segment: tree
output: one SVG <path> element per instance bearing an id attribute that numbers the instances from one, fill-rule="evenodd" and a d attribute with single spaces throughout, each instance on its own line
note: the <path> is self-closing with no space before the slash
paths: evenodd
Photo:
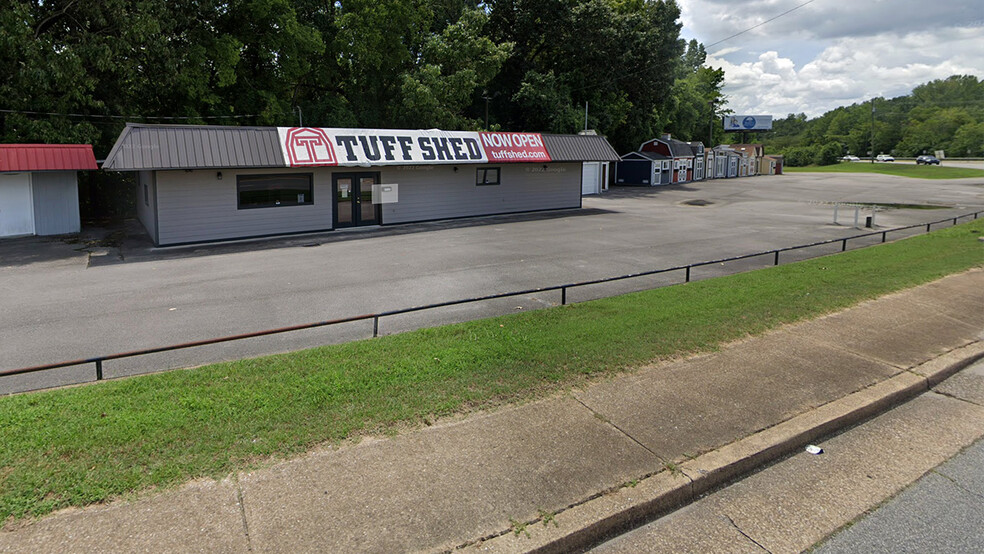
<path id="1" fill-rule="evenodd" d="M 466 110 L 474 102 L 476 93 L 484 90 L 499 71 L 512 49 L 512 43 L 497 44 L 481 33 L 488 20 L 487 14 L 478 8 L 462 12 L 459 19 L 428 39 L 423 47 L 417 64 L 402 75 L 401 108 L 392 118 L 398 125 L 409 127 L 437 127 L 451 129 L 478 129 L 482 124 L 480 120 L 466 117 Z"/>
<path id="2" fill-rule="evenodd" d="M 514 43 L 513 51 L 489 90 L 496 100 L 491 103 L 491 120 L 505 128 L 574 133 L 584 126 L 585 102 L 588 106 L 588 125 L 607 135 L 617 150 L 628 151 L 661 132 L 670 108 L 673 82 L 678 73 L 685 45 L 679 38 L 679 9 L 673 1 L 648 2 L 601 0 L 495 0 L 487 4 L 490 11 L 490 36 L 495 43 Z"/>
<path id="3" fill-rule="evenodd" d="M 955 132 L 947 153 L 952 156 L 956 156 L 977 157 L 984 156 L 984 122 L 977 123 L 968 123 L 963 125 Z"/>

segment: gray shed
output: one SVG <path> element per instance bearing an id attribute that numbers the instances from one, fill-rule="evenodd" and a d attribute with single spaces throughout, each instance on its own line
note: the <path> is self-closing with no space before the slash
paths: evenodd
<path id="1" fill-rule="evenodd" d="M 432 130 L 240 127 L 127 124 L 102 167 L 106 170 L 137 172 L 138 217 L 158 246 L 330 230 L 347 227 L 382 225 L 464 217 L 580 207 L 583 163 L 615 161 L 619 158 L 604 137 L 587 135 L 556 135 L 532 133 L 490 133 Z"/>
<path id="2" fill-rule="evenodd" d="M 616 166 L 615 182 L 619 185 L 651 186 L 665 185 L 671 183 L 671 158 L 655 152 L 632 152 L 623 156 Z"/>

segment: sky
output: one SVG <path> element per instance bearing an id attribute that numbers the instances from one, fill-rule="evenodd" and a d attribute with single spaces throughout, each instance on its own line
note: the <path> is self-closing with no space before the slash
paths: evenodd
<path id="1" fill-rule="evenodd" d="M 688 40 L 695 38 L 708 49 L 707 65 L 725 70 L 724 94 L 728 97 L 728 107 L 739 114 L 772 115 L 780 119 L 793 112 L 815 117 L 834 108 L 881 97 L 889 98 L 908 94 L 916 85 L 957 74 L 971 74 L 984 79 L 984 2 L 980 0 L 816 0 L 788 14 L 734 38 L 714 44 L 802 4 L 808 0 L 676 0 L 681 8 L 682 36 Z"/>

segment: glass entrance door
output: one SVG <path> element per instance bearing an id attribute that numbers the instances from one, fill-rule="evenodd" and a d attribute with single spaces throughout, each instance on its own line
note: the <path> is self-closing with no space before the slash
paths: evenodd
<path id="1" fill-rule="evenodd" d="M 372 203 L 372 186 L 379 183 L 379 173 L 359 172 L 361 173 L 334 173 L 332 178 L 334 201 L 333 227 L 337 228 L 366 225 L 376 225 L 381 223 L 380 211 L 379 206 Z"/>

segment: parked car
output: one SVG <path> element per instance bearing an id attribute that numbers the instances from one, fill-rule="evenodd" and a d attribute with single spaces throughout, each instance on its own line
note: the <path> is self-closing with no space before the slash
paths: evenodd
<path id="1" fill-rule="evenodd" d="M 876 161 L 883 162 L 894 162 L 895 160 L 893 156 L 886 154 L 880 154 L 876 156 Z"/>
<path id="2" fill-rule="evenodd" d="M 917 165 L 940 165 L 940 160 L 936 157 L 932 155 L 920 155 L 915 160 Z"/>
<path id="3" fill-rule="evenodd" d="M 847 155 L 842 158 L 842 161 L 850 162 L 859 161 L 860 159 L 859 157 L 852 155 Z"/>

